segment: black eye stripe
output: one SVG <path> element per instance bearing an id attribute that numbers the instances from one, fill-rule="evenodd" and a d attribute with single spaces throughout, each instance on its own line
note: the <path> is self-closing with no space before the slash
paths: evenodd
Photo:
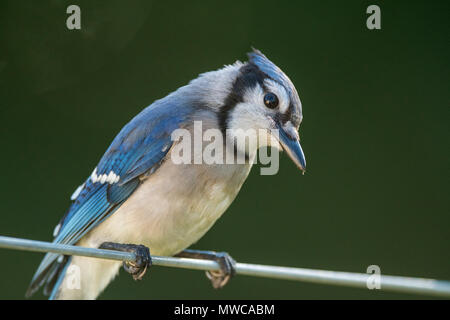
<path id="1" fill-rule="evenodd" d="M 291 120 L 293 106 L 291 102 L 288 108 L 284 113 L 280 115 L 280 119 L 283 124 Z"/>
<path id="2" fill-rule="evenodd" d="M 282 84 L 260 70 L 257 66 L 252 63 L 249 63 L 242 66 L 239 71 L 239 74 L 233 83 L 230 94 L 226 98 L 218 113 L 218 120 L 221 131 L 225 134 L 226 130 L 228 127 L 228 119 L 230 113 L 238 103 L 243 102 L 244 95 L 249 88 L 253 88 L 258 84 L 266 94 L 271 93 L 269 88 L 266 86 L 265 81 L 267 79 L 274 81 L 282 85 Z M 277 114 L 276 116 L 283 124 L 290 120 L 293 113 L 295 113 L 295 109 L 291 100 L 288 109 L 282 114 Z M 279 103 L 279 99 L 277 96 L 278 104 L 274 108 L 278 107 Z M 264 99 L 263 100 L 265 105 Z"/>
<path id="3" fill-rule="evenodd" d="M 243 101 L 243 97 L 247 89 L 255 87 L 258 83 L 264 90 L 268 90 L 267 89 L 264 84 L 264 80 L 270 78 L 255 65 L 250 63 L 245 65 L 240 68 L 239 73 L 233 84 L 230 94 L 226 98 L 224 104 L 220 109 L 218 113 L 218 119 L 220 128 L 224 134 L 228 126 L 228 118 L 229 114 L 234 107 L 239 103 Z"/>

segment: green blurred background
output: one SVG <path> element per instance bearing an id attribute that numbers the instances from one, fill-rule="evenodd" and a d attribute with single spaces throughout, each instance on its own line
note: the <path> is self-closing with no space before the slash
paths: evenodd
<path id="1" fill-rule="evenodd" d="M 0 235 L 50 241 L 53 228 L 68 207 L 70 194 L 86 178 L 121 127 L 146 106 L 204 72 L 244 59 L 252 46 L 261 50 L 290 76 L 297 88 L 303 103 L 304 117 L 300 132 L 308 163 L 308 173 L 303 177 L 287 157 L 283 154 L 279 175 L 261 177 L 255 167 L 235 202 L 194 248 L 228 251 L 237 261 L 333 270 L 365 272 L 368 265 L 378 264 L 384 274 L 450 279 L 449 155 L 449 1 L 297 1 L 210 2 L 206 1 L 163 2 L 139 1 L 54 1 L 2 1 L 0 5 L 0 61 L 1 167 Z M 238 276 L 223 290 L 213 291 L 203 272 L 153 267 L 142 282 L 135 282 L 123 272 L 100 297 L 106 299 L 223 299 L 234 298 L 333 299 L 426 298 L 419 296 Z M 0 249 L 0 298 L 21 299 L 43 254 Z M 66 8 L 70 3 L 81 6 L 82 30 L 69 31 L 66 27 Z M 366 27 L 366 9 L 371 3 L 381 6 L 382 30 L 369 31 Z"/>

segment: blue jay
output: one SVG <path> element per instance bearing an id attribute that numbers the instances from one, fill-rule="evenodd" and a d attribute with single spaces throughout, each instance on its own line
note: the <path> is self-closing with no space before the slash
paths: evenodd
<path id="1" fill-rule="evenodd" d="M 202 258 L 217 261 L 221 267 L 220 271 L 208 271 L 207 275 L 216 289 L 226 284 L 234 272 L 234 260 L 225 252 L 185 250 L 207 232 L 233 201 L 248 175 L 254 161 L 256 149 L 262 146 L 262 141 L 250 151 L 248 146 L 234 146 L 233 152 L 245 153 L 246 162 L 239 164 L 175 164 L 170 158 L 176 143 L 170 138 L 173 131 L 182 127 L 192 133 L 196 121 L 202 121 L 202 130 L 217 129 L 224 133 L 226 140 L 235 138 L 233 129 L 278 130 L 279 134 L 271 146 L 285 151 L 301 171 L 305 170 L 305 158 L 299 142 L 298 128 L 302 120 L 302 106 L 297 92 L 291 81 L 280 69 L 258 50 L 252 50 L 246 63 L 238 61 L 221 69 L 205 73 L 167 96 L 154 102 L 126 124 L 113 141 L 90 176 L 73 194 L 71 206 L 54 230 L 54 243 L 75 245 L 136 253 L 137 259 L 134 263 L 123 263 L 124 269 L 136 279 L 141 279 L 151 262 L 150 250 L 156 255 Z M 51 299 L 95 299 L 118 273 L 121 263 L 116 261 L 47 253 L 32 280 L 27 292 L 28 297 L 42 286 Z M 74 285 L 70 270 L 76 267 L 79 285 Z"/>

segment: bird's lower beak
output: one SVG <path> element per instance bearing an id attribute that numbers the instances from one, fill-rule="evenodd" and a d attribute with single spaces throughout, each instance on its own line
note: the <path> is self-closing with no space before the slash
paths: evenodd
<path id="1" fill-rule="evenodd" d="M 304 154 L 302 148 L 300 144 L 299 137 L 298 133 L 295 127 L 290 124 L 287 124 L 283 126 L 279 125 L 279 141 L 284 151 L 286 151 L 292 161 L 296 164 L 299 169 L 305 172 L 306 168 L 306 162 Z"/>

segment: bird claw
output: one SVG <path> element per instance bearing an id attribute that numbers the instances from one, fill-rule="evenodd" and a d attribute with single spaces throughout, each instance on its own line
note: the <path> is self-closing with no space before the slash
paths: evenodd
<path id="1" fill-rule="evenodd" d="M 219 289 L 226 285 L 236 272 L 236 263 L 234 259 L 226 252 L 205 251 L 197 250 L 187 249 L 175 255 L 175 257 L 188 258 L 200 259 L 211 260 L 216 262 L 220 265 L 220 270 L 212 270 L 206 271 L 206 277 L 211 280 L 212 285 L 215 289 Z"/>
<path id="2" fill-rule="evenodd" d="M 141 280 L 145 274 L 148 267 L 152 265 L 152 261 L 149 248 L 143 245 L 127 244 L 122 244 L 107 242 L 105 242 L 98 248 L 103 249 L 116 250 L 124 252 L 133 252 L 136 256 L 136 261 L 123 261 L 123 267 L 126 272 L 132 275 L 134 280 Z"/>
<path id="3" fill-rule="evenodd" d="M 219 252 L 214 255 L 212 260 L 216 261 L 220 265 L 221 269 L 219 270 L 211 270 L 205 272 L 207 277 L 211 282 L 214 289 L 220 289 L 224 287 L 234 275 L 236 272 L 235 268 L 236 264 L 235 260 L 226 252 Z"/>
<path id="4" fill-rule="evenodd" d="M 136 262 L 132 262 L 128 261 L 123 262 L 123 267 L 125 271 L 131 274 L 134 280 L 141 280 L 145 274 L 147 269 L 152 263 L 150 252 L 148 248 L 142 245 L 136 245 L 134 249 L 132 249 L 136 255 Z"/>

